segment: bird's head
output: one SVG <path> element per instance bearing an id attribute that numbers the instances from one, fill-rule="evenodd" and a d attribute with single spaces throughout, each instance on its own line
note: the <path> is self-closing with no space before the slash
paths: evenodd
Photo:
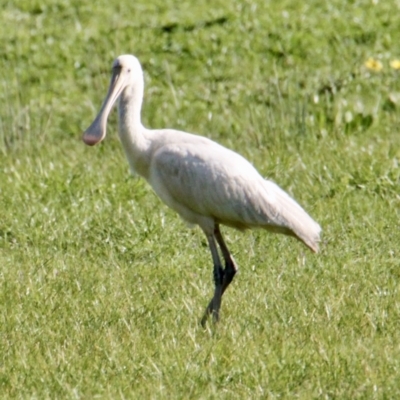
<path id="1" fill-rule="evenodd" d="M 113 106 L 124 90 L 128 87 L 134 87 L 137 82 L 143 82 L 143 74 L 141 66 L 137 58 L 132 55 L 122 55 L 114 60 L 112 67 L 112 76 L 108 92 L 99 113 L 93 122 L 83 135 L 83 140 L 85 144 L 92 146 L 103 140 L 106 134 L 106 125 L 108 116 Z"/>

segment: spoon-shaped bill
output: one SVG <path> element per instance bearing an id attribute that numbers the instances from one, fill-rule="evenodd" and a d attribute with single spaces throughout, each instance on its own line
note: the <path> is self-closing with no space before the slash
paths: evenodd
<path id="1" fill-rule="evenodd" d="M 85 131 L 82 138 L 85 144 L 92 146 L 98 143 L 104 139 L 106 135 L 106 129 L 107 119 L 112 107 L 118 98 L 120 94 L 124 88 L 124 76 L 121 72 L 121 68 L 114 68 L 109 88 L 107 95 L 99 112 L 93 122 Z"/>

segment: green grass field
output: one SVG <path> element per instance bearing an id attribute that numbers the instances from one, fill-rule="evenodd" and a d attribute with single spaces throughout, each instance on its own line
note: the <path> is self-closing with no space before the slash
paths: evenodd
<path id="1" fill-rule="evenodd" d="M 350 1 L 296 0 L 186 1 L 156 0 L 152 1 L 21 0 L 4 2 L 0 11 L 0 313 L 0 398 L 43 399 L 135 399 L 394 399 L 400 397 L 400 68 L 400 4 L 398 0 Z M 108 136 L 101 145 L 90 149 L 81 142 L 81 133 L 91 123 L 106 93 L 113 59 L 121 53 L 134 53 L 144 65 L 146 83 L 143 116 L 145 126 L 155 128 L 173 127 L 206 136 L 246 156 L 263 175 L 272 179 L 296 198 L 324 229 L 320 254 L 314 255 L 296 240 L 259 231 L 243 234 L 227 228 L 222 230 L 241 270 L 224 297 L 220 324 L 202 329 L 198 322 L 213 290 L 211 257 L 202 231 L 188 229 L 175 213 L 162 204 L 143 180 L 130 176 L 117 134 L 116 112 L 108 123 Z"/>

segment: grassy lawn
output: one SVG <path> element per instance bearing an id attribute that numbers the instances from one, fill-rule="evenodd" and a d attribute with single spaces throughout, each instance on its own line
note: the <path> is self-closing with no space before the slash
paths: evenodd
<path id="1" fill-rule="evenodd" d="M 400 4 L 398 0 L 340 1 L 251 0 L 147 1 L 6 0 L 0 11 L 0 308 L 0 398 L 262 399 L 266 398 L 385 399 L 400 397 L 400 164 Z M 257 230 L 243 234 L 227 228 L 222 230 L 241 270 L 224 297 L 219 326 L 202 329 L 198 322 L 213 291 L 211 259 L 203 232 L 191 230 L 157 198 L 143 180 L 131 176 L 117 134 L 116 112 L 112 113 L 105 142 L 91 149 L 81 142 L 81 133 L 92 121 L 107 91 L 112 60 L 125 52 L 135 54 L 144 66 L 146 83 L 143 116 L 145 126 L 155 128 L 171 127 L 204 135 L 246 156 L 261 173 L 292 194 L 323 227 L 321 253 L 312 255 L 299 241 Z"/>

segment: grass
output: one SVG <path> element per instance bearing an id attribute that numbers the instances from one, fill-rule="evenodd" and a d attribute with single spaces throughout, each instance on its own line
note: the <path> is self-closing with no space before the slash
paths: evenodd
<path id="1" fill-rule="evenodd" d="M 398 54 L 400 14 L 398 1 L 263 1 L 217 2 L 127 1 L 23 1 L 5 3 L 0 14 L 0 104 L 0 398 L 229 398 L 342 398 L 396 398 L 400 395 L 399 278 L 400 157 L 399 116 L 400 71 L 389 66 Z M 112 59 L 123 53 L 135 53 L 144 65 L 146 83 L 143 121 L 149 127 L 173 127 L 205 135 L 243 154 L 265 175 L 273 179 L 294 196 L 323 227 L 322 253 L 314 255 L 295 240 L 258 231 L 241 234 L 228 228 L 223 230 L 241 270 L 224 298 L 220 325 L 203 330 L 198 321 L 212 293 L 212 265 L 204 237 L 198 230 L 188 230 L 176 215 L 160 202 L 142 180 L 130 176 L 116 133 L 116 113 L 110 119 L 107 140 L 95 149 L 83 146 L 79 133 L 90 124 L 106 92 Z M 368 69 L 365 63 L 370 57 L 382 64 L 382 70 Z"/>

